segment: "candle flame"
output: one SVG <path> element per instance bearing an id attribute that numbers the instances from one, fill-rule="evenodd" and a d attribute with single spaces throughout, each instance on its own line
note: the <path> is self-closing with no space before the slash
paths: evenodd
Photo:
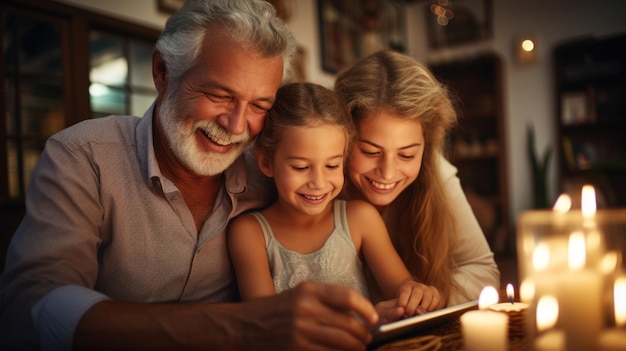
<path id="1" fill-rule="evenodd" d="M 523 280 L 520 286 L 520 300 L 523 302 L 527 303 L 531 302 L 534 298 L 535 294 L 535 285 L 533 281 L 528 279 L 524 280 Z"/>
<path id="2" fill-rule="evenodd" d="M 617 266 L 619 254 L 614 251 L 610 251 L 612 252 L 607 252 L 603 257 L 600 263 L 600 270 L 602 273 L 609 274 L 613 272 L 617 269 Z"/>
<path id="3" fill-rule="evenodd" d="M 582 188 L 581 197 L 582 213 L 584 217 L 590 217 L 596 214 L 596 195 L 594 187 L 591 185 L 584 185 Z"/>
<path id="4" fill-rule="evenodd" d="M 481 291 L 478 302 L 479 309 L 483 310 L 488 308 L 490 306 L 498 303 L 499 299 L 499 294 L 496 288 L 492 286 L 487 286 Z"/>
<path id="5" fill-rule="evenodd" d="M 537 271 L 543 271 L 548 267 L 550 259 L 550 254 L 549 247 L 544 243 L 540 243 L 536 248 L 533 253 L 533 268 Z"/>
<path id="6" fill-rule="evenodd" d="M 622 277 L 616 279 L 614 287 L 614 304 L 615 322 L 618 327 L 622 327 L 626 325 L 626 278 Z"/>
<path id="7" fill-rule="evenodd" d="M 558 319 L 559 309 L 558 301 L 554 296 L 550 295 L 546 295 L 541 297 L 538 302 L 537 307 L 536 313 L 537 323 L 537 328 L 539 332 L 544 331 L 553 327 L 556 323 Z"/>
<path id="8" fill-rule="evenodd" d="M 572 203 L 571 198 L 568 194 L 562 193 L 564 194 L 559 195 L 553 207 L 553 210 L 559 213 L 565 213 L 569 211 Z"/>
<path id="9" fill-rule="evenodd" d="M 508 298 L 511 303 L 513 303 L 514 299 L 514 289 L 513 285 L 509 283 L 506 287 L 506 293 Z"/>
<path id="10" fill-rule="evenodd" d="M 585 238 L 583 233 L 579 231 L 571 233 L 569 238 L 568 255 L 568 264 L 570 269 L 574 270 L 578 270 L 582 269 L 585 265 L 586 261 L 586 253 Z"/>

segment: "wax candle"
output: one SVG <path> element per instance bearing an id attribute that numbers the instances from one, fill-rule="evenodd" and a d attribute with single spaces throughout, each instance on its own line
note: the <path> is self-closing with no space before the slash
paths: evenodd
<path id="1" fill-rule="evenodd" d="M 541 296 L 537 304 L 536 319 L 537 330 L 541 334 L 534 340 L 534 349 L 537 351 L 560 351 L 564 350 L 565 344 L 565 335 L 562 329 L 553 329 L 557 321 L 559 313 L 559 305 L 556 297 L 551 295 Z"/>
<path id="2" fill-rule="evenodd" d="M 497 303 L 499 299 L 498 291 L 494 287 L 488 286 L 483 289 L 479 297 L 479 310 L 469 311 L 463 314 L 460 318 L 462 329 L 462 333 L 466 351 L 506 351 L 508 346 L 507 337 L 508 316 L 506 314 L 489 310 L 488 307 Z"/>
<path id="3" fill-rule="evenodd" d="M 623 328 L 626 326 L 626 278 L 620 277 L 614 282 L 614 311 L 616 328 L 612 328 L 603 332 L 600 337 L 599 343 L 602 351 L 626 351 L 626 329 Z"/>
<path id="4" fill-rule="evenodd" d="M 567 350 L 597 350 L 597 339 L 602 327 L 602 278 L 600 274 L 585 267 L 585 257 L 586 247 L 584 234 L 580 232 L 575 232 L 570 235 L 568 250 L 568 258 L 569 270 L 558 276 L 560 290 L 558 296 L 560 314 L 559 319 L 559 324 L 565 332 Z"/>
<path id="5" fill-rule="evenodd" d="M 527 303 L 515 302 L 514 300 L 515 292 L 513 285 L 509 283 L 506 287 L 506 291 L 508 302 L 500 303 L 489 306 L 489 309 L 497 312 L 506 313 L 508 316 L 508 338 L 521 337 L 525 336 L 526 318 L 526 311 L 529 305 Z"/>

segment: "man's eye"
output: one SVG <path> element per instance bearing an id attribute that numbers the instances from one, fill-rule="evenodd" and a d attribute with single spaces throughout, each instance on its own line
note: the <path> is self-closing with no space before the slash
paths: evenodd
<path id="1" fill-rule="evenodd" d="M 233 99 L 229 96 L 219 95 L 211 94 L 207 94 L 208 98 L 213 101 L 216 102 L 227 102 L 232 100 Z"/>
<path id="2" fill-rule="evenodd" d="M 262 114 L 266 114 L 269 110 L 271 108 L 267 107 L 267 108 L 263 106 L 254 104 L 251 105 L 251 110 L 255 113 Z"/>

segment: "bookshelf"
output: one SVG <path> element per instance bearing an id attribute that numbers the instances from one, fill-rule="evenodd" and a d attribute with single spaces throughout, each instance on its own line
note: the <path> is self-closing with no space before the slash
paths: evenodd
<path id="1" fill-rule="evenodd" d="M 509 217 L 506 148 L 502 100 L 502 59 L 493 53 L 450 62 L 430 64 L 430 68 L 437 78 L 448 87 L 455 102 L 458 118 L 458 125 L 451 133 L 449 141 L 449 159 L 458 169 L 459 178 L 474 212 L 492 249 L 496 254 L 505 252 L 508 248 Z"/>
<path id="2" fill-rule="evenodd" d="M 608 207 L 626 207 L 626 52 L 626 33 L 603 37 L 583 37 L 561 43 L 554 47 L 553 58 L 556 106 L 557 138 L 559 145 L 559 180 L 561 192 L 569 192 L 575 200 L 583 183 L 592 183 L 600 193 L 599 206 Z"/>

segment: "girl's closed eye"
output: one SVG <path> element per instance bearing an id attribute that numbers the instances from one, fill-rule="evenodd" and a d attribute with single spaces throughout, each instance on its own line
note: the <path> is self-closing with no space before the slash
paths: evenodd
<path id="1" fill-rule="evenodd" d="M 398 154 L 398 155 L 401 159 L 408 160 L 413 160 L 416 156 L 413 154 Z"/>
<path id="2" fill-rule="evenodd" d="M 292 165 L 291 168 L 296 171 L 306 171 L 308 168 L 308 166 L 304 165 Z"/>

